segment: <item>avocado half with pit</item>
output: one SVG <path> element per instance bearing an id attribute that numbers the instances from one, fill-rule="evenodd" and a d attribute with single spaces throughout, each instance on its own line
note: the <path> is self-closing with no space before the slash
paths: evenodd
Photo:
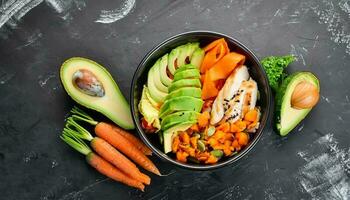
<path id="1" fill-rule="evenodd" d="M 312 108 L 300 109 L 293 108 L 291 103 L 292 97 L 294 90 L 298 84 L 305 81 L 313 85 L 317 88 L 319 94 L 320 86 L 319 81 L 315 75 L 310 72 L 296 72 L 296 73 L 289 75 L 283 82 L 276 96 L 276 118 L 277 122 L 276 127 L 279 132 L 281 136 L 285 136 L 292 130 L 305 118 Z"/>
<path id="2" fill-rule="evenodd" d="M 103 67 L 99 64 L 89 59 L 78 57 L 74 57 L 65 61 L 62 65 L 60 71 L 60 76 L 62 84 L 70 97 L 78 103 L 88 108 L 98 111 L 120 126 L 125 129 L 134 129 L 134 123 L 133 123 L 130 110 L 129 105 L 110 73 Z"/>

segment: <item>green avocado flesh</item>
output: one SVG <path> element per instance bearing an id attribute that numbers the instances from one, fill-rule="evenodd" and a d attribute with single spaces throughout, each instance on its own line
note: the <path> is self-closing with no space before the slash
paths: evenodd
<path id="1" fill-rule="evenodd" d="M 198 68 L 194 65 L 190 64 L 185 64 L 187 65 L 183 65 L 179 67 L 176 71 L 176 73 L 179 73 L 185 70 L 192 69 L 196 69 Z"/>
<path id="2" fill-rule="evenodd" d="M 201 83 L 199 79 L 181 79 L 183 80 L 174 81 L 170 86 L 168 89 L 169 94 L 170 93 L 180 88 L 185 87 L 194 87 L 201 88 Z"/>
<path id="3" fill-rule="evenodd" d="M 201 90 L 200 88 L 192 87 L 184 87 L 173 91 L 166 96 L 165 100 L 171 99 L 176 97 L 185 96 L 189 96 L 199 98 L 201 98 Z"/>
<path id="4" fill-rule="evenodd" d="M 66 91 L 70 97 L 78 103 L 86 107 L 97 111 L 101 113 L 120 126 L 125 129 L 134 129 L 134 124 L 132 120 L 130 109 L 128 103 L 110 74 L 106 69 L 97 63 L 91 60 L 84 58 L 77 57 L 73 57 L 65 61 L 62 65 L 60 71 L 60 75 L 61 81 Z M 92 96 L 83 92 L 74 82 L 72 78 L 75 73 L 80 70 L 87 70 L 93 74 L 96 78 L 102 85 L 104 90 L 104 96 Z"/>
<path id="5" fill-rule="evenodd" d="M 159 71 L 159 75 L 162 83 L 167 87 L 171 84 L 172 80 L 172 79 L 168 77 L 167 73 L 168 61 L 168 54 L 165 54 L 160 60 Z"/>
<path id="6" fill-rule="evenodd" d="M 163 84 L 162 82 L 159 73 L 160 75 L 160 61 L 157 61 L 154 66 L 150 69 L 149 73 L 148 78 L 153 78 L 154 82 L 154 84 L 159 91 L 166 93 L 168 92 L 168 87 Z"/>
<path id="7" fill-rule="evenodd" d="M 144 117 L 148 124 L 152 124 L 152 126 L 158 130 L 159 130 L 161 126 L 160 127 L 159 113 L 159 109 L 153 105 L 150 99 L 149 98 L 149 91 L 147 87 L 145 85 L 142 92 L 142 94 L 141 99 L 138 105 L 138 108 L 140 112 Z"/>
<path id="8" fill-rule="evenodd" d="M 190 63 L 191 64 L 195 66 L 199 69 L 201 65 L 205 55 L 205 51 L 203 49 L 199 48 L 198 48 L 193 52 L 192 57 Z"/>
<path id="9" fill-rule="evenodd" d="M 199 114 L 198 112 L 190 111 L 180 111 L 167 115 L 163 120 L 162 118 L 161 126 L 162 130 L 166 130 L 170 128 L 175 125 L 179 124 L 183 122 L 187 122 L 192 121 L 196 122 Z"/>
<path id="10" fill-rule="evenodd" d="M 158 124 L 161 118 L 160 127 L 163 132 L 162 136 L 165 153 L 171 152 L 171 146 L 173 135 L 182 130 L 184 131 L 197 122 L 198 116 L 203 104 L 201 97 L 201 87 L 199 67 L 201 65 L 204 55 L 204 51 L 199 47 L 199 43 L 187 43 L 187 44 L 179 46 L 174 49 L 168 54 L 166 54 L 160 58 L 148 72 L 147 86 L 144 90 L 143 98 L 139 103 L 139 108 L 142 108 L 142 114 L 148 123 Z"/>
<path id="11" fill-rule="evenodd" d="M 178 133 L 182 131 L 186 131 L 188 129 L 194 124 L 197 122 L 195 121 L 191 122 L 184 122 L 173 127 L 163 132 L 163 138 L 164 152 L 167 153 L 171 152 L 172 148 L 172 143 L 173 139 Z"/>
<path id="12" fill-rule="evenodd" d="M 147 84 L 151 98 L 158 103 L 161 104 L 164 100 L 167 94 L 167 93 L 162 91 L 157 88 L 160 86 L 158 85 L 158 87 L 155 85 L 159 84 L 162 84 L 160 83 L 155 81 L 155 80 L 154 76 L 156 75 L 154 71 L 154 70 L 153 66 L 148 73 Z M 156 67 L 157 69 L 159 68 L 157 67 Z M 157 66 L 156 64 L 155 66 Z"/>
<path id="13" fill-rule="evenodd" d="M 177 66 L 177 58 L 180 52 L 179 48 L 176 48 L 172 50 L 169 55 L 168 60 L 168 69 L 172 75 L 175 73 Z"/>
<path id="14" fill-rule="evenodd" d="M 189 79 L 196 78 L 200 79 L 200 74 L 198 69 L 186 69 L 188 70 L 184 70 L 180 72 L 177 72 L 175 73 L 173 81 L 177 81 L 183 79 Z"/>
<path id="15" fill-rule="evenodd" d="M 288 76 L 283 82 L 282 85 L 278 91 L 276 97 L 276 114 L 277 122 L 276 127 L 279 132 L 281 136 L 285 136 L 301 122 L 305 118 L 312 108 L 308 109 L 296 109 L 291 106 L 291 97 L 293 93 L 295 87 L 302 81 L 306 81 L 316 86 L 320 91 L 320 86 L 317 77 L 310 72 L 298 72 Z"/>
<path id="16" fill-rule="evenodd" d="M 201 110 L 203 103 L 202 99 L 186 96 L 182 96 L 180 97 L 176 97 L 165 101 L 160 110 L 159 116 L 160 118 L 164 118 L 167 115 L 172 113 L 176 111 L 194 111 L 198 112 Z"/>

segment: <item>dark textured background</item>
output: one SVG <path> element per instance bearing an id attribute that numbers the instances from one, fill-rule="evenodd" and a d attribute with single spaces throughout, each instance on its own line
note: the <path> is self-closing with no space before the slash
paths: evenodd
<path id="1" fill-rule="evenodd" d="M 5 24 L 0 31 L 0 199 L 185 199 L 350 199 L 349 177 L 350 103 L 349 99 L 350 51 L 350 2 L 344 0 L 340 1 L 314 0 L 309 1 L 269 0 L 210 1 L 198 0 L 167 1 L 163 0 L 137 0 L 134 8 L 125 18 L 109 24 L 95 23 L 101 9 L 114 9 L 121 5 L 122 1 L 70 1 L 71 9 L 61 12 L 55 11 L 49 3 L 43 2 L 13 24 Z M 282 138 L 271 130 L 271 125 L 267 127 L 259 143 L 247 156 L 231 166 L 208 172 L 194 172 L 176 168 L 153 157 L 154 161 L 163 173 L 174 173 L 166 177 L 156 177 L 152 175 L 152 185 L 143 193 L 105 178 L 86 164 L 82 156 L 63 143 L 58 136 L 62 129 L 65 118 L 73 103 L 60 84 L 58 69 L 63 61 L 72 56 L 80 56 L 92 59 L 109 69 L 123 92 L 128 98 L 133 73 L 142 57 L 154 46 L 168 37 L 182 32 L 199 29 L 221 32 L 236 38 L 254 51 L 261 58 L 272 55 L 294 54 L 298 60 L 288 67 L 288 71 L 307 70 L 313 71 L 321 81 L 321 98 L 319 103 L 295 131 L 291 132 L 288 137 Z"/>

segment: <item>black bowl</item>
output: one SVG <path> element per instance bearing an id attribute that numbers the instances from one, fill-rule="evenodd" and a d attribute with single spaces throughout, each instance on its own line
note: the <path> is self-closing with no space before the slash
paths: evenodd
<path id="1" fill-rule="evenodd" d="M 193 31 L 176 35 L 162 42 L 152 49 L 142 60 L 134 74 L 131 87 L 130 102 L 131 106 L 132 116 L 138 132 L 140 136 L 147 146 L 152 149 L 153 152 L 162 159 L 184 168 L 196 170 L 205 170 L 214 169 L 225 166 L 237 161 L 249 152 L 253 148 L 260 138 L 262 134 L 269 117 L 271 96 L 271 92 L 268 83 L 267 77 L 258 59 L 251 50 L 233 38 L 223 34 L 209 31 Z M 148 72 L 158 58 L 165 54 L 170 52 L 175 47 L 191 42 L 200 42 L 201 47 L 202 47 L 219 38 L 225 38 L 231 51 L 234 51 L 242 54 L 246 56 L 245 64 L 248 68 L 251 76 L 257 82 L 260 94 L 260 98 L 257 105 L 261 106 L 261 117 L 260 126 L 253 138 L 247 146 L 237 154 L 231 157 L 224 157 L 217 163 L 213 165 L 196 164 L 188 163 L 182 163 L 175 160 L 173 156 L 165 154 L 159 140 L 158 134 L 146 134 L 142 128 L 140 121 L 140 114 L 138 110 L 138 104 L 141 97 L 143 86 L 146 82 Z"/>

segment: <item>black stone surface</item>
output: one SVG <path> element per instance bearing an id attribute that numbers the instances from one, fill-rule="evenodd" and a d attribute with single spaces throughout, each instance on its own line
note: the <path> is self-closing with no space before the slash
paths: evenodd
<path id="1" fill-rule="evenodd" d="M 66 1 L 75 4 L 68 10 L 60 13 L 56 11 L 45 1 L 33 9 L 14 25 L 6 23 L 0 30 L 0 199 L 158 199 L 342 199 L 350 198 L 349 163 L 348 157 L 350 134 L 349 68 L 350 60 L 350 10 L 348 1 L 322 0 L 301 1 L 275 0 L 225 0 L 221 1 L 187 0 L 178 1 L 164 0 L 137 0 L 135 6 L 127 16 L 113 23 L 106 24 L 96 23 L 101 9 L 116 9 L 122 5 L 122 1 L 73 1 Z M 319 103 L 297 129 L 284 138 L 278 136 L 268 125 L 258 145 L 247 156 L 231 166 L 209 172 L 195 172 L 177 168 L 154 157 L 152 159 L 164 174 L 171 174 L 164 177 L 152 176 L 152 183 L 143 193 L 105 178 L 86 164 L 82 155 L 74 151 L 62 142 L 58 137 L 62 129 L 65 117 L 74 103 L 63 90 L 59 78 L 59 68 L 63 61 L 74 56 L 81 56 L 95 60 L 107 68 L 116 80 L 124 94 L 128 97 L 133 73 L 142 57 L 155 45 L 170 36 L 190 30 L 212 30 L 235 37 L 254 51 L 261 58 L 271 55 L 295 54 L 297 60 L 288 69 L 289 73 L 299 70 L 313 71 L 319 78 L 321 83 L 321 98 Z M 325 164 L 316 166 L 315 174 L 305 174 L 305 169 L 315 166 L 311 162 L 324 154 L 328 156 Z M 318 148 L 322 136 L 331 137 L 331 141 L 322 148 Z M 341 168 L 327 170 L 329 159 L 336 159 L 333 163 Z M 332 177 L 340 174 L 341 178 L 336 178 L 332 181 L 323 178 L 328 175 Z"/>

